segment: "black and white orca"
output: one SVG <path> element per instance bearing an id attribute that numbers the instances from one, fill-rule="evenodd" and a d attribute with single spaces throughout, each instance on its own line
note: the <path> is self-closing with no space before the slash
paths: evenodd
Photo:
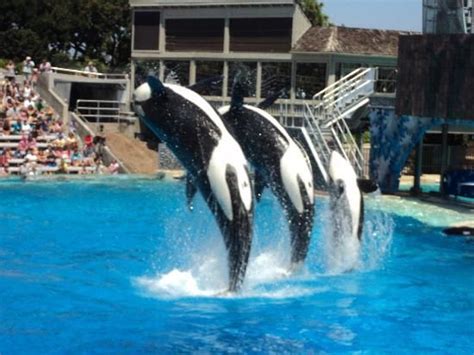
<path id="1" fill-rule="evenodd" d="M 348 268 L 353 268 L 359 259 L 360 243 L 362 237 L 362 233 L 364 220 L 364 202 L 362 193 L 359 187 L 359 181 L 355 172 L 351 164 L 340 153 L 333 151 L 330 158 L 328 173 L 328 183 L 330 218 L 332 224 L 331 228 L 333 232 L 333 242 L 341 248 L 340 252 L 344 253 L 343 257 Z"/>
<path id="2" fill-rule="evenodd" d="M 135 90 L 134 97 L 135 110 L 148 127 L 170 148 L 188 172 L 186 195 L 190 201 L 198 190 L 199 190 L 213 213 L 221 230 L 228 253 L 229 273 L 229 291 L 233 292 L 239 290 L 244 278 L 249 256 L 253 232 L 253 193 L 246 159 L 239 145 L 227 130 L 218 113 L 206 100 L 192 90 L 178 85 L 164 84 L 155 77 L 149 76 L 147 81 Z"/>
<path id="3" fill-rule="evenodd" d="M 314 208 L 314 199 L 313 176 L 310 162 L 305 152 L 289 135 L 282 125 L 272 116 L 261 108 L 243 104 L 245 90 L 237 77 L 233 89 L 231 105 L 222 107 L 218 110 L 229 129 L 241 146 L 247 158 L 254 167 L 255 179 L 255 191 L 258 201 L 264 188 L 269 187 L 277 197 L 287 216 L 291 237 L 291 269 L 294 269 L 304 262 L 307 255 L 313 226 Z M 269 104 L 270 99 L 264 103 Z"/>

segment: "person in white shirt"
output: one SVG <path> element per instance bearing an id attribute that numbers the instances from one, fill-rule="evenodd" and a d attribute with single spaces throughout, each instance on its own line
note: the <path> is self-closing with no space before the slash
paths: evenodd
<path id="1" fill-rule="evenodd" d="M 40 73 L 47 73 L 51 72 L 51 63 L 45 58 L 44 60 L 43 58 L 41 65 L 40 63 L 39 69 Z"/>
<path id="2" fill-rule="evenodd" d="M 85 66 L 84 71 L 93 73 L 97 73 L 97 69 L 94 65 L 92 61 L 89 61 L 87 66 Z"/>
<path id="3" fill-rule="evenodd" d="M 31 78 L 32 73 L 35 66 L 35 64 L 31 58 L 32 57 L 27 56 L 25 59 L 25 61 L 23 63 L 23 73 L 25 80 L 25 82 L 29 82 Z"/>

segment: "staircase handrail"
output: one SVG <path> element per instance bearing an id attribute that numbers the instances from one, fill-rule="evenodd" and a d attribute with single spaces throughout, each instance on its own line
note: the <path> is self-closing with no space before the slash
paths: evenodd
<path id="1" fill-rule="evenodd" d="M 326 93 L 332 91 L 335 87 L 339 86 L 350 79 L 353 76 L 357 76 L 359 75 L 361 71 L 365 71 L 371 68 L 364 68 L 360 67 L 362 68 L 358 68 L 345 76 L 339 80 L 328 86 L 314 95 L 313 96 L 313 100 L 318 100 L 318 97 L 324 96 Z"/>
<path id="2" fill-rule="evenodd" d="M 321 151 L 323 155 L 323 159 L 325 160 L 325 164 L 328 164 L 329 160 L 329 156 L 332 150 L 329 148 L 315 116 L 314 116 L 312 111 L 309 105 L 305 102 L 304 111 L 304 118 L 306 123 L 306 127 L 308 127 L 313 135 L 317 137 L 316 142 Z"/>
<path id="3" fill-rule="evenodd" d="M 338 100 L 341 92 L 344 92 L 343 89 L 351 87 L 361 81 L 361 79 L 369 73 L 376 70 L 375 68 L 362 68 L 365 70 L 355 70 L 355 72 L 359 72 L 354 77 L 352 72 L 332 85 L 334 89 L 330 90 L 325 89 L 321 91 L 312 98 L 315 100 L 320 101 L 314 106 L 314 110 L 317 110 L 330 104 L 336 100 Z M 365 85 L 370 83 L 375 82 L 375 73 L 373 78 L 365 80 L 363 83 Z M 354 90 L 350 90 L 351 92 Z"/>

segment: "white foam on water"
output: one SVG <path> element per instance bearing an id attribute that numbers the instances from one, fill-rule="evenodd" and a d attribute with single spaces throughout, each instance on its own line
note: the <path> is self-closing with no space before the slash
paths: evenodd
<path id="1" fill-rule="evenodd" d="M 155 298 L 167 299 L 195 297 L 256 298 L 275 298 L 279 299 L 299 297 L 312 294 L 322 290 L 294 284 L 295 280 L 305 279 L 305 269 L 293 274 L 288 269 L 288 255 L 278 246 L 272 249 L 268 249 L 258 253 L 250 259 L 244 284 L 241 291 L 236 294 L 229 294 L 225 292 L 228 284 L 226 251 L 219 248 L 207 248 L 206 253 L 194 253 L 193 264 L 190 268 L 184 269 L 174 268 L 170 271 L 160 272 L 154 275 L 138 277 L 134 281 L 135 285 L 147 296 Z"/>

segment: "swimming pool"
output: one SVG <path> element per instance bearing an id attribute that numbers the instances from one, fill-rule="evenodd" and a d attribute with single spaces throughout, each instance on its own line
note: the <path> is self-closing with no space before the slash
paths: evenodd
<path id="1" fill-rule="evenodd" d="M 184 196 L 184 185 L 179 182 L 161 182 L 135 178 L 118 178 L 64 182 L 36 182 L 0 181 L 0 354 L 63 353 L 224 352 L 306 353 L 311 352 L 429 352 L 473 353 L 474 346 L 474 243 L 469 239 L 444 237 L 441 232 L 443 225 L 470 217 L 458 213 L 448 214 L 443 210 L 380 197 L 368 198 L 362 259 L 357 269 L 347 273 L 339 273 L 326 246 L 327 200 L 323 197 L 317 197 L 316 226 L 306 269 L 294 276 L 285 276 L 288 245 L 285 221 L 275 200 L 267 192 L 256 210 L 256 234 L 244 292 L 234 297 L 215 297 L 225 286 L 226 266 L 221 237 L 203 201 L 198 199 L 194 212 L 187 211 Z"/>

